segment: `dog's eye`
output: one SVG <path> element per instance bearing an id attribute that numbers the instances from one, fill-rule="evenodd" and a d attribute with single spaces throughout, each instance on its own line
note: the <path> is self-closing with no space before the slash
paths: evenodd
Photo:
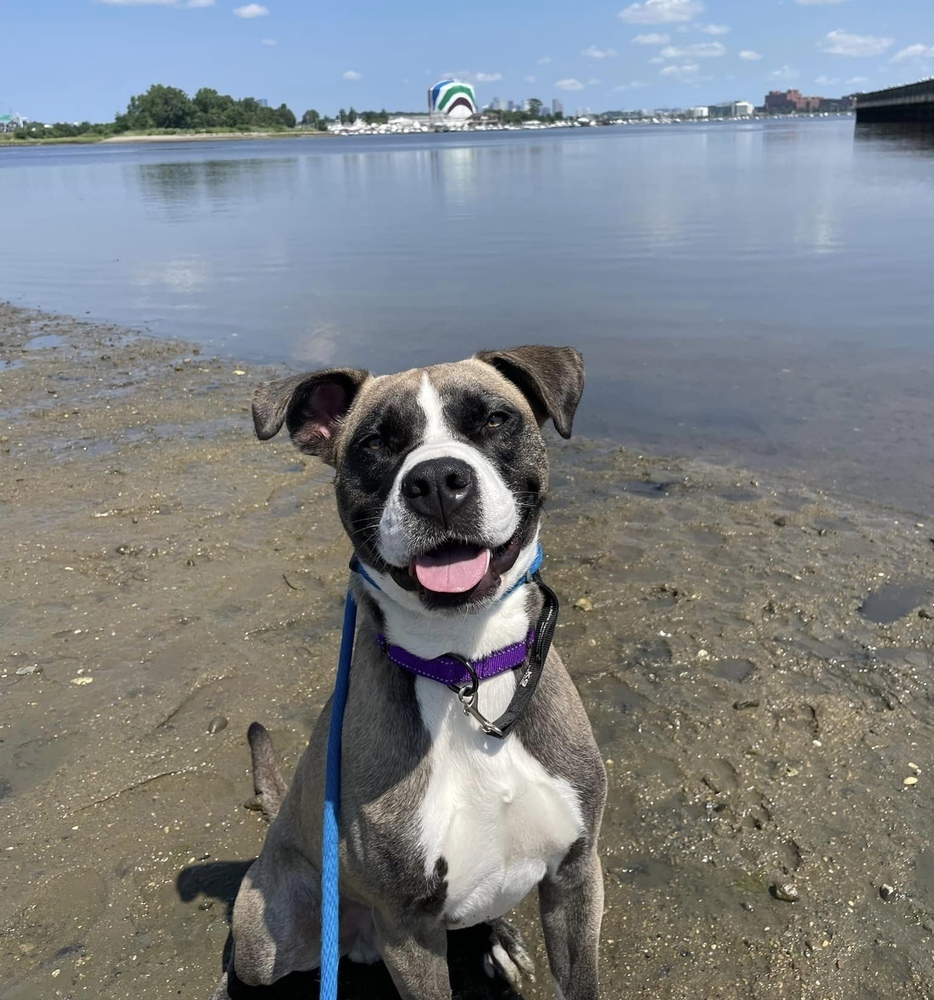
<path id="1" fill-rule="evenodd" d="M 485 427 L 488 429 L 495 429 L 501 427 L 507 420 L 509 415 L 504 412 L 498 411 L 489 415 L 486 422 Z"/>
<path id="2" fill-rule="evenodd" d="M 384 448 L 384 440 L 379 434 L 372 434 L 362 440 L 360 447 L 364 450 L 372 452 L 378 452 Z"/>

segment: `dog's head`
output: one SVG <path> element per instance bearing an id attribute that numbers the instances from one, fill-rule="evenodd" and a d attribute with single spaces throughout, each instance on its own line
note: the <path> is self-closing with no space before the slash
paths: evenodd
<path id="1" fill-rule="evenodd" d="M 584 386 L 584 371 L 580 353 L 570 348 L 530 346 L 480 353 L 465 361 L 377 377 L 357 369 L 328 369 L 260 384 L 253 396 L 253 417 L 258 438 L 268 440 L 285 424 L 296 447 L 335 466 L 339 514 L 360 559 L 424 607 L 433 610 L 479 608 L 489 603 L 511 583 L 510 573 L 536 540 L 540 513 L 547 486 L 548 466 L 541 429 L 549 418 L 566 439 Z"/>

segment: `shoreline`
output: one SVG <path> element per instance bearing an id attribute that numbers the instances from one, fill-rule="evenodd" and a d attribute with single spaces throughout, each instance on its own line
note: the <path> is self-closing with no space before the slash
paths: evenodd
<path id="1" fill-rule="evenodd" d="M 26 139 L 20 140 L 11 138 L 0 140 L 0 151 L 4 148 L 34 147 L 44 145 L 88 145 L 132 143 L 222 141 L 265 139 L 330 138 L 334 136 L 330 132 L 294 130 L 290 131 L 232 132 L 212 133 L 130 134 L 122 135 L 83 137 L 85 136 Z"/>
<path id="2" fill-rule="evenodd" d="M 349 551 L 333 505 L 330 470 L 278 439 L 262 445 L 252 437 L 250 391 L 274 370 L 118 327 L 0 305 L 0 451 L 6 472 L 0 488 L 0 804 L 6 888 L 0 906 L 2 1000 L 91 993 L 105 1000 L 211 995 L 227 935 L 226 906 L 265 832 L 258 815 L 241 807 L 251 790 L 244 730 L 254 718 L 267 723 L 288 774 L 332 685 Z M 582 695 L 608 765 L 611 792 L 601 839 L 606 895 L 601 973 L 606 997 L 925 997 L 934 978 L 934 809 L 928 748 L 934 744 L 934 525 L 901 521 L 883 506 L 825 496 L 820 483 L 552 437 L 552 495 L 543 529 L 546 579 L 563 600 L 557 643 Z M 534 905 L 526 903 L 516 919 L 535 950 L 540 984 L 523 992 L 527 1000 L 550 996 Z"/>

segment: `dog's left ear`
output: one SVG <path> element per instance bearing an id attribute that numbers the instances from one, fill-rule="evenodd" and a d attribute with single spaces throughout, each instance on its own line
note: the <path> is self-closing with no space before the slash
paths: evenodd
<path id="1" fill-rule="evenodd" d="M 560 436 L 567 438 L 571 436 L 573 418 L 584 388 L 584 368 L 581 354 L 573 348 L 530 345 L 498 351 L 480 351 L 474 357 L 493 366 L 506 378 L 517 386 L 529 402 L 541 426 L 550 416 Z"/>
<path id="2" fill-rule="evenodd" d="M 285 422 L 294 445 L 305 453 L 315 455 L 334 465 L 335 448 L 335 434 L 342 419 L 350 407 L 360 387 L 370 376 L 367 371 L 354 369 L 329 369 L 284 378 L 262 383 L 254 389 L 252 411 L 257 438 L 267 440 L 275 436 Z"/>

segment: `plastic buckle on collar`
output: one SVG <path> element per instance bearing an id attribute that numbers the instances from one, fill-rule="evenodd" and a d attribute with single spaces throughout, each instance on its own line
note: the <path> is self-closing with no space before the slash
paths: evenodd
<path id="1" fill-rule="evenodd" d="M 479 678 L 469 662 L 464 658 L 456 654 L 450 653 L 445 654 L 461 664 L 469 674 L 469 682 L 464 685 L 451 684 L 449 686 L 456 694 L 466 716 L 474 718 L 486 734 L 502 739 L 504 735 L 503 731 L 483 715 L 477 707 L 479 683 Z"/>

